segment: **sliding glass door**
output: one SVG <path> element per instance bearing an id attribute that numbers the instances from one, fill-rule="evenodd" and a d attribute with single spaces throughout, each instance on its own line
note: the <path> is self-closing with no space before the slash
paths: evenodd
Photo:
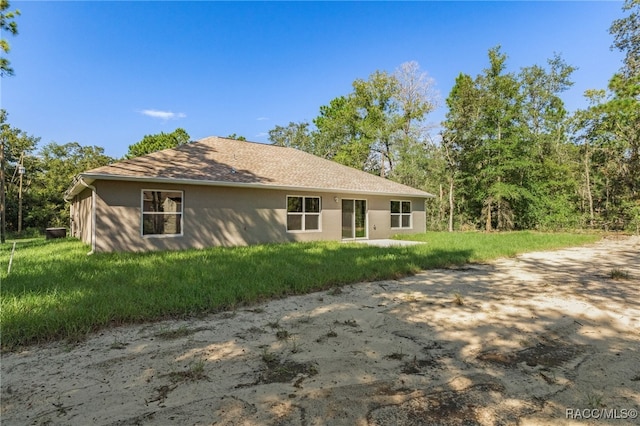
<path id="1" fill-rule="evenodd" d="M 367 238 L 367 207 L 366 200 L 354 200 L 342 199 L 342 238 L 344 239 Z"/>

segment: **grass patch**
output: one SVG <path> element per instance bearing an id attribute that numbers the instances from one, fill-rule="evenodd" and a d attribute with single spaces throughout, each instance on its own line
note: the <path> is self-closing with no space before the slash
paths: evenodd
<path id="1" fill-rule="evenodd" d="M 557 248 L 594 242 L 599 237 L 591 235 L 549 234 L 526 232 L 508 233 L 431 233 L 401 237 L 428 242 L 420 245 L 385 248 L 335 242 L 277 244 L 172 252 L 87 254 L 88 247 L 74 239 L 52 240 L 37 239 L 17 243 L 10 276 L 6 273 L 12 244 L 0 245 L 0 318 L 3 350 L 12 350 L 23 345 L 59 339 L 76 340 L 104 327 L 173 318 L 183 318 L 238 308 L 269 299 L 321 290 L 334 289 L 349 283 L 397 278 L 415 273 L 420 270 L 486 261 L 501 256 L 511 256 L 527 251 Z"/>
<path id="2" fill-rule="evenodd" d="M 189 366 L 186 370 L 180 371 L 174 371 L 168 374 L 168 375 L 173 383 L 184 381 L 195 381 L 209 378 L 205 373 L 205 364 L 206 364 L 204 360 L 199 360 L 189 365 Z"/>
<path id="3" fill-rule="evenodd" d="M 600 240 L 600 236 L 592 234 L 554 233 L 545 233 L 529 231 L 518 231 L 514 232 L 496 232 L 492 233 L 474 232 L 429 232 L 424 234 L 410 235 L 396 235 L 395 239 L 426 242 L 434 250 L 442 250 L 440 260 L 444 261 L 449 260 L 451 266 L 459 265 L 466 262 L 461 262 L 461 254 L 468 251 L 472 251 L 471 262 L 482 262 L 501 257 L 513 257 L 524 252 L 557 249 L 570 246 L 587 244 Z"/>
<path id="4" fill-rule="evenodd" d="M 262 359 L 265 364 L 265 368 L 258 380 L 251 385 L 262 383 L 285 383 L 290 381 L 302 374 L 308 377 L 318 374 L 318 371 L 314 363 L 300 363 L 290 360 L 282 360 L 279 355 L 271 353 L 266 350 L 262 354 Z M 293 386 L 300 387 L 301 377 Z"/>
<path id="5" fill-rule="evenodd" d="M 629 279 L 629 273 L 623 269 L 618 268 L 614 268 L 609 272 L 609 277 L 614 280 L 625 280 Z"/>
<path id="6" fill-rule="evenodd" d="M 276 336 L 278 340 L 285 340 L 289 339 L 290 335 L 290 334 L 287 330 L 281 329 L 276 332 Z"/>
<path id="7" fill-rule="evenodd" d="M 326 336 L 329 337 L 334 338 L 332 337 L 337 337 L 337 334 L 333 328 L 329 328 L 331 329 L 327 332 Z"/>
<path id="8" fill-rule="evenodd" d="M 403 360 L 407 355 L 402 352 L 402 350 L 398 351 L 400 352 L 394 352 L 390 354 L 385 356 L 384 358 L 388 359 L 397 360 Z"/>
<path id="9" fill-rule="evenodd" d="M 453 304 L 458 306 L 462 306 L 464 305 L 464 301 L 460 293 L 454 293 L 453 302 Z"/>

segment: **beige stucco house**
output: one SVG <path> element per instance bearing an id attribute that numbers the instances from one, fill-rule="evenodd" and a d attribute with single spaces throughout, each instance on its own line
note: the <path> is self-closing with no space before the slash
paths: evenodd
<path id="1" fill-rule="evenodd" d="M 425 200 L 433 195 L 295 149 L 215 137 L 210 138 L 90 170 L 78 175 L 64 197 L 71 202 L 71 235 L 91 245 L 94 252 L 168 250 L 278 242 L 324 240 L 383 239 L 399 233 L 425 232 Z"/>

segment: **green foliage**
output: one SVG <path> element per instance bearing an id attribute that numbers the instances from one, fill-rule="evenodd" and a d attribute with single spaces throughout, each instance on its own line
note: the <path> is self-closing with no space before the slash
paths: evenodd
<path id="1" fill-rule="evenodd" d="M 41 149 L 37 158 L 38 170 L 34 175 L 31 182 L 31 187 L 28 192 L 29 200 L 25 205 L 25 227 L 31 226 L 43 228 L 54 226 L 67 226 L 69 222 L 69 208 L 63 197 L 73 180 L 74 176 L 84 171 L 108 164 L 115 161 L 104 154 L 104 149 L 96 146 L 82 146 L 76 142 L 68 143 L 61 145 L 52 142 Z"/>
<path id="2" fill-rule="evenodd" d="M 7 122 L 8 114 L 3 108 L 0 112 L 0 135 L 5 145 L 5 160 L 8 164 L 8 172 L 12 172 L 11 167 L 15 167 L 15 163 L 23 152 L 30 153 L 34 151 L 40 139 L 33 136 L 30 136 L 25 132 L 19 129 L 13 127 Z"/>
<path id="3" fill-rule="evenodd" d="M 589 108 L 575 112 L 573 131 L 575 142 L 579 144 L 582 167 L 581 185 L 583 205 L 582 211 L 588 218 L 590 226 L 619 230 L 626 229 L 638 232 L 638 215 L 637 210 L 640 203 L 640 68 L 639 64 L 640 44 L 640 2 L 636 0 L 627 0 L 622 9 L 630 14 L 626 17 L 615 21 L 609 30 L 614 37 L 614 47 L 625 53 L 623 68 L 613 76 L 609 83 L 608 91 L 600 90 L 589 90 L 585 94 L 590 102 Z"/>
<path id="4" fill-rule="evenodd" d="M 361 123 L 362 119 L 353 95 L 336 97 L 328 105 L 320 107 L 320 115 L 313 122 L 318 130 L 312 134 L 315 153 L 324 153 L 324 157 L 345 165 L 366 171 L 371 149 L 370 142 L 363 133 Z"/>
<path id="5" fill-rule="evenodd" d="M 433 82 L 420 72 L 418 64 L 414 62 L 404 63 L 394 74 L 376 70 L 367 80 L 357 79 L 352 84 L 353 91 L 347 95 L 335 97 L 328 105 L 321 106 L 319 115 L 312 121 L 315 128 L 311 128 L 309 123 L 291 123 L 286 127 L 278 126 L 269 132 L 271 142 L 276 145 L 293 147 L 358 169 L 394 179 L 406 179 L 409 168 L 415 172 L 415 167 L 408 164 L 398 173 L 394 173 L 395 168 L 409 158 L 409 153 L 422 156 L 422 149 L 426 135 L 422 126 L 425 116 L 435 108 L 434 94 L 431 90 Z"/>
<path id="6" fill-rule="evenodd" d="M 318 116 L 311 121 L 278 126 L 269 132 L 271 143 L 291 147 L 437 194 L 427 205 L 427 222 L 429 229 L 473 229 L 500 230 L 523 229 L 552 230 L 587 227 L 640 232 L 640 0 L 625 0 L 622 7 L 623 17 L 614 21 L 610 28 L 614 48 L 624 53 L 622 68 L 611 78 L 607 90 L 589 90 L 586 94 L 591 106 L 569 116 L 560 95 L 572 85 L 571 77 L 575 69 L 556 54 L 544 66 L 533 65 L 511 73 L 507 67 L 507 56 L 498 46 L 489 50 L 487 67 L 474 77 L 461 72 L 446 100 L 448 110 L 440 138 L 433 139 L 425 120 L 436 105 L 433 83 L 415 62 L 404 63 L 393 73 L 375 71 L 366 79 L 355 79 L 350 93 L 336 97 L 320 108 Z M 74 173 L 109 161 L 96 146 L 84 151 L 78 145 L 47 149 L 39 156 L 33 156 L 38 139 L 6 124 L 6 112 L 2 111 L 1 129 L 5 146 L 5 169 L 7 229 L 12 232 L 17 225 L 16 160 L 24 152 L 27 179 L 24 183 L 25 228 L 40 229 L 45 226 L 66 224 L 68 214 L 61 198 Z M 189 136 L 182 128 L 168 134 L 147 135 L 139 142 L 130 146 L 126 157 L 130 158 L 189 143 Z M 9 11 L 9 1 L 0 0 L 0 28 L 8 34 L 17 35 L 16 11 Z M 2 76 L 13 74 L 8 62 L 2 58 Z M 3 53 L 9 52 L 9 43 L 1 39 Z M 230 138 L 245 140 L 233 133 Z"/>
<path id="7" fill-rule="evenodd" d="M 190 136 L 183 128 L 178 128 L 171 133 L 161 133 L 153 135 L 145 135 L 141 141 L 129 146 L 128 152 L 125 157 L 129 159 L 148 154 L 161 150 L 173 148 L 190 142 Z"/>
<path id="8" fill-rule="evenodd" d="M 301 294 L 357 282 L 395 278 L 426 269 L 486 260 L 500 256 L 507 256 L 526 251 L 593 242 L 597 237 L 585 235 L 522 233 L 489 234 L 475 233 L 453 234 L 445 233 L 431 233 L 402 237 L 429 242 L 413 246 L 383 248 L 358 244 L 324 242 L 262 245 L 228 248 L 223 247 L 175 252 L 95 254 L 87 257 L 88 247 L 73 239 L 19 242 L 14 255 L 11 274 L 6 274 L 12 243 L 0 245 L 0 278 L 2 282 L 2 296 L 0 300 L 0 321 L 2 325 L 2 350 L 13 349 L 21 345 L 61 338 L 80 338 L 90 332 L 112 325 L 141 322 L 213 312 L 293 294 Z"/>
<path id="9" fill-rule="evenodd" d="M 624 66 L 623 70 L 632 75 L 638 75 L 640 72 L 640 0 L 625 0 L 622 10 L 630 13 L 626 17 L 615 20 L 610 27 L 609 31 L 614 37 L 613 47 L 625 53 Z"/>
<path id="10" fill-rule="evenodd" d="M 286 147 L 290 147 L 318 155 L 320 154 L 315 149 L 309 129 L 309 123 L 303 122 L 298 123 L 290 122 L 287 127 L 277 126 L 273 129 L 269 131 L 269 139 L 272 143 L 274 145 Z M 327 155 L 319 155 L 326 158 L 327 158 Z"/>
<path id="11" fill-rule="evenodd" d="M 569 78 L 574 69 L 557 56 L 548 61 L 548 68 L 534 66 L 522 69 L 518 75 L 506 72 L 506 55 L 497 47 L 488 51 L 489 66 L 474 79 L 464 74 L 459 75 L 446 103 L 449 107 L 443 138 L 443 148 L 447 154 L 450 176 L 458 190 L 456 204 L 478 226 L 482 225 L 487 230 L 497 229 L 502 230 L 555 227 L 552 222 L 555 218 L 565 223 L 564 216 L 572 213 L 566 211 L 567 194 L 574 192 L 575 185 L 568 159 L 572 151 L 566 138 L 567 114 L 559 94 L 572 84 Z"/>
<path id="12" fill-rule="evenodd" d="M 0 110 L 0 139 L 2 142 L 0 149 L 4 149 L 4 162 L 2 165 L 4 178 L 5 198 L 6 230 L 9 232 L 16 232 L 18 225 L 19 174 L 18 171 L 20 157 L 24 155 L 23 160 L 23 165 L 25 168 L 25 173 L 23 176 L 23 206 L 29 205 L 31 200 L 31 195 L 30 190 L 33 185 L 33 178 L 39 171 L 39 161 L 35 158 L 32 155 L 40 139 L 29 135 L 25 132 L 19 129 L 12 127 L 7 121 L 8 115 L 5 110 Z M 28 221 L 22 222 L 28 225 Z"/>
<path id="13" fill-rule="evenodd" d="M 242 141 L 247 141 L 247 139 L 243 136 L 239 136 L 234 133 L 226 137 L 229 139 L 232 139 Z"/>
<path id="14" fill-rule="evenodd" d="M 356 79 L 353 84 L 354 91 L 352 95 L 352 101 L 359 114 L 359 119 L 356 124 L 358 130 L 362 135 L 362 140 L 366 142 L 369 147 L 369 164 L 365 166 L 371 171 L 384 176 L 393 170 L 394 160 L 392 151 L 395 140 L 395 133 L 403 128 L 400 108 L 397 97 L 400 91 L 399 82 L 396 77 L 384 72 L 376 71 L 366 80 Z"/>
<path id="15" fill-rule="evenodd" d="M 13 20 L 20 15 L 20 10 L 8 11 L 10 5 L 8 0 L 0 0 L 0 33 L 4 35 L 5 32 L 12 35 L 18 35 L 18 30 L 17 23 Z M 10 65 L 10 61 L 2 55 L 0 58 L 0 77 L 10 76 L 14 75 L 14 70 Z M 0 51 L 3 53 L 9 53 L 10 49 L 10 43 L 3 37 L 0 40 Z"/>
<path id="16" fill-rule="evenodd" d="M 614 47 L 626 53 L 624 67 L 610 82 L 609 93 L 590 91 L 593 106 L 570 117 L 560 95 L 572 86 L 571 76 L 575 70 L 557 54 L 548 60 L 546 66 L 535 65 L 523 68 L 517 74 L 507 71 L 507 56 L 498 46 L 489 50 L 487 67 L 474 78 L 461 72 L 447 99 L 448 111 L 440 143 L 432 143 L 423 125 L 425 117 L 435 106 L 429 84 L 414 62 L 405 64 L 394 74 L 376 71 L 366 80 L 354 80 L 352 93 L 338 97 L 320 108 L 320 115 L 313 120 L 314 130 L 308 123 L 290 124 L 288 128 L 277 127 L 271 134 L 273 143 L 294 147 L 437 194 L 427 205 L 427 222 L 430 229 L 458 228 L 558 230 L 589 226 L 609 229 L 636 228 L 637 214 L 634 209 L 640 204 L 640 80 L 638 76 L 638 55 L 640 51 L 639 0 L 626 0 L 622 9 L 628 16 L 614 21 L 609 32 L 615 37 Z"/>

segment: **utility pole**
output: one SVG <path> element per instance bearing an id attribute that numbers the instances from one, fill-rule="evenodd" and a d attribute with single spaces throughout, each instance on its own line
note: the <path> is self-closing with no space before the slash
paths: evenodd
<path id="1" fill-rule="evenodd" d="M 25 173 L 25 168 L 23 163 L 24 161 L 24 150 L 20 157 L 18 169 L 19 179 L 19 196 L 18 211 L 18 215 L 17 234 L 20 235 L 22 230 L 22 197 L 23 181 L 23 177 Z"/>

